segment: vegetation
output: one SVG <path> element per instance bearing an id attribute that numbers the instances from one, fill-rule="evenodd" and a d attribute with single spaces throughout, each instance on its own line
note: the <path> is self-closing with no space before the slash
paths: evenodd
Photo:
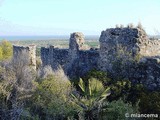
<path id="1" fill-rule="evenodd" d="M 103 120 L 107 118 L 110 114 L 109 110 L 111 110 L 113 104 L 119 104 L 114 102 L 109 102 L 107 99 L 111 93 L 109 87 L 103 85 L 101 81 L 97 80 L 97 78 L 90 78 L 86 83 L 81 79 L 78 84 L 81 89 L 76 89 L 70 82 L 61 69 L 57 71 L 52 71 L 51 67 L 47 66 L 43 68 L 39 68 L 38 72 L 36 74 L 27 67 L 24 62 L 23 64 L 15 64 L 13 60 L 5 66 L 1 66 L 0 73 L 1 73 L 0 88 L 1 89 L 0 98 L 1 108 L 0 106 L 1 115 L 1 119 L 9 119 L 13 118 L 17 120 L 20 119 L 24 120 L 25 119 L 36 119 L 40 120 L 47 119 L 88 119 L 88 120 L 95 119 L 99 119 Z M 124 105 L 124 109 L 123 106 L 115 112 L 118 112 L 120 117 L 122 118 L 126 117 L 121 112 L 122 108 L 127 112 L 129 109 L 133 110 L 132 105 L 127 109 L 125 109 L 128 104 L 121 101 L 117 101 Z M 16 62 L 22 62 L 20 60 Z M 19 71 L 15 70 L 19 68 Z M 29 75 L 31 77 L 25 77 Z M 113 120 L 116 118 L 114 116 Z"/>
<path id="2" fill-rule="evenodd" d="M 3 60 L 0 64 L 0 119 L 5 120 L 11 120 L 9 119 L 18 120 L 77 120 L 132 120 L 132 118 L 126 118 L 125 115 L 126 113 L 130 114 L 134 113 L 155 114 L 160 114 L 160 91 L 148 91 L 141 83 L 134 84 L 127 80 L 120 77 L 115 78 L 111 77 L 108 73 L 100 71 L 94 70 L 91 71 L 85 76 L 78 81 L 72 81 L 67 78 L 63 72 L 62 68 L 57 69 L 57 71 L 53 71 L 51 67 L 49 66 L 42 67 L 41 64 L 40 59 L 37 59 L 38 66 L 37 71 L 33 71 L 27 64 L 27 59 L 24 54 L 21 60 L 15 58 L 7 62 L 3 58 Z M 11 50 L 8 48 L 3 46 L 10 46 L 10 43 L 4 41 L 0 48 L 2 50 L 0 55 L 4 55 L 3 49 Z M 8 53 L 5 54 L 10 57 L 4 57 L 5 59 L 9 59 L 13 55 Z"/>
<path id="3" fill-rule="evenodd" d="M 96 77 L 98 80 L 101 79 L 103 80 L 104 85 L 110 87 L 111 94 L 112 95 L 108 96 L 108 100 L 111 103 L 115 101 L 115 102 L 120 100 L 121 102 L 122 100 L 126 103 L 131 103 L 133 107 L 133 109 L 137 111 L 137 108 L 138 109 L 140 113 L 147 114 L 160 114 L 160 107 L 159 109 L 160 103 L 160 91 L 148 91 L 141 83 L 133 84 L 128 80 L 112 80 L 109 78 L 107 78 L 107 74 L 103 72 L 99 71 L 92 70 L 88 75 L 89 78 Z M 135 112 L 131 112 L 134 113 L 136 113 Z M 104 75 L 104 79 L 103 77 Z"/>
<path id="4" fill-rule="evenodd" d="M 51 119 L 66 118 L 73 117 L 71 116 L 75 113 L 75 109 L 79 109 L 71 102 L 70 94 L 71 94 L 72 87 L 69 81 L 64 81 L 59 78 L 58 79 L 53 76 L 48 76 L 47 78 L 43 79 L 40 80 L 42 81 L 38 83 L 37 88 L 32 98 L 33 103 L 31 106 L 31 112 L 32 110 L 35 115 L 35 113 L 40 117 L 38 118 L 45 119 Z M 42 117 L 41 114 L 44 114 Z M 35 109 L 36 108 L 38 109 Z"/>
<path id="5" fill-rule="evenodd" d="M 110 95 L 110 93 L 109 88 L 105 88 L 102 83 L 102 82 L 99 81 L 95 79 L 90 79 L 88 82 L 87 87 L 85 84 L 82 79 L 80 79 L 79 84 L 78 84 L 80 88 L 81 91 L 81 95 L 77 93 L 76 94 L 72 94 L 73 100 L 73 102 L 77 104 L 82 109 L 81 114 L 85 115 L 84 116 L 83 118 L 88 120 L 95 119 L 99 119 L 100 117 L 100 113 L 103 108 L 104 101 L 106 98 L 106 97 Z"/>
<path id="6" fill-rule="evenodd" d="M 4 40 L 0 42 L 0 60 L 10 59 L 12 57 L 13 51 L 12 44 L 9 42 L 5 40 Z"/>

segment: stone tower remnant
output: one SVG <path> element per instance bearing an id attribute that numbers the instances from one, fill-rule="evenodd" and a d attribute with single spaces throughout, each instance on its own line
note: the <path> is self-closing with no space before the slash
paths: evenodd
<path id="1" fill-rule="evenodd" d="M 84 37 L 83 33 L 79 32 L 74 32 L 76 33 L 72 33 L 70 36 L 69 49 L 74 51 L 75 50 L 82 50 L 83 49 L 84 41 L 85 43 L 84 38 Z"/>
<path id="2" fill-rule="evenodd" d="M 34 45 L 30 45 L 26 47 L 24 46 L 13 46 L 13 59 L 20 61 L 21 61 L 25 62 L 23 63 L 31 67 L 32 68 L 34 69 L 32 70 L 36 70 L 36 46 Z"/>
<path id="3" fill-rule="evenodd" d="M 75 32 L 70 35 L 69 46 L 69 55 L 70 53 L 69 57 L 70 55 L 70 60 L 72 60 L 72 61 L 76 59 L 78 57 L 79 51 L 80 50 L 82 50 L 85 42 L 83 33 L 79 32 Z"/>

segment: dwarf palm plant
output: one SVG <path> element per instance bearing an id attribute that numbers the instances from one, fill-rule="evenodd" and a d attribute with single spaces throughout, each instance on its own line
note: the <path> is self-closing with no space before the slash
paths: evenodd
<path id="1" fill-rule="evenodd" d="M 86 86 L 83 80 L 81 78 L 78 85 L 80 88 L 82 92 L 82 95 L 78 94 L 79 93 L 74 93 L 72 94 L 73 100 L 78 106 L 82 108 L 82 111 L 81 111 L 84 115 L 85 119 L 96 119 L 98 117 L 99 113 L 103 106 L 102 106 L 104 101 L 106 97 L 110 95 L 110 88 L 105 88 L 102 83 L 103 82 L 96 80 L 98 79 L 93 78 L 88 80 L 88 84 Z"/>

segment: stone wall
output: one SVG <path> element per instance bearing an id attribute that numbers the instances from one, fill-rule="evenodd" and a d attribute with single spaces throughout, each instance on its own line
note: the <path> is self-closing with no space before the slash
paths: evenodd
<path id="1" fill-rule="evenodd" d="M 99 55 L 100 53 L 99 68 L 100 70 L 108 72 L 112 78 L 117 79 L 128 79 L 135 83 L 140 82 L 138 83 L 143 83 L 148 89 L 153 90 L 160 90 L 160 41 L 158 40 L 150 40 L 147 36 L 145 32 L 142 28 L 131 28 L 128 27 L 124 28 L 113 28 L 102 31 L 99 41 L 100 41 L 100 50 Z"/>
<path id="2" fill-rule="evenodd" d="M 142 28 L 131 28 L 127 27 L 125 28 L 112 28 L 105 30 L 107 31 L 102 31 L 99 41 L 100 41 L 100 63 L 100 68 L 103 70 L 112 69 L 112 65 L 110 63 L 115 60 L 118 55 L 120 55 L 122 54 L 118 52 L 124 51 L 126 54 L 130 54 L 130 57 L 134 57 L 141 56 L 141 57 L 148 56 L 159 56 L 160 54 L 160 41 L 156 40 L 149 40 L 145 32 Z"/>
<path id="3" fill-rule="evenodd" d="M 25 64 L 31 66 L 35 71 L 36 69 L 36 46 L 35 45 L 31 45 L 26 47 L 24 46 L 13 46 L 13 56 L 14 60 L 16 60 L 20 62 L 21 61 L 25 62 Z"/>
<path id="4" fill-rule="evenodd" d="M 129 80 L 130 80 L 134 83 L 141 83 L 145 85 L 143 86 L 145 86 L 150 90 L 160 90 L 160 57 L 143 57 L 143 60 L 142 60 L 135 66 L 129 69 L 131 70 L 132 69 L 129 74 Z"/>
<path id="5" fill-rule="evenodd" d="M 42 47 L 41 50 L 41 58 L 43 65 L 51 65 L 51 67 L 55 70 L 57 70 L 59 66 L 60 66 L 65 69 L 67 64 L 69 63 L 69 50 L 67 49 L 61 49 L 55 48 L 52 46 L 51 46 L 48 48 Z"/>
<path id="6" fill-rule="evenodd" d="M 101 70 L 108 73 L 109 76 L 113 79 L 128 79 L 134 83 L 141 83 L 145 85 L 149 90 L 160 90 L 160 40 L 150 40 L 147 36 L 144 30 L 140 27 L 134 28 L 127 27 L 125 28 L 112 28 L 102 31 L 101 35 L 99 39 L 100 45 L 100 49 L 94 49 L 86 50 L 85 47 L 84 34 L 77 32 L 71 34 L 69 44 L 69 49 L 62 49 L 54 48 L 54 45 L 47 48 L 41 47 L 41 58 L 43 66 L 47 65 L 51 65 L 53 70 L 57 70 L 61 66 L 68 77 L 72 79 L 77 79 L 87 74 L 87 72 L 93 69 Z M 13 46 L 13 54 L 14 60 L 19 62 L 23 61 L 27 65 L 31 66 L 36 71 L 36 46 L 31 45 L 26 47 L 22 46 Z"/>
<path id="7" fill-rule="evenodd" d="M 69 76 L 71 79 L 78 78 L 85 75 L 87 72 L 93 69 L 96 69 L 98 66 L 99 53 L 98 50 L 84 50 L 85 43 L 84 39 L 84 35 L 82 33 L 76 32 L 77 33 L 72 33 L 70 36 L 69 49 L 62 49 L 54 48 L 54 46 L 49 46 L 51 47 L 47 48 L 42 47 L 41 50 L 41 59 L 44 67 L 46 65 L 52 65 L 50 66 L 54 69 L 52 70 L 57 70 L 60 64 L 67 76 Z"/>
<path id="8" fill-rule="evenodd" d="M 83 50 L 84 42 L 85 44 L 84 37 L 83 33 L 79 32 L 74 32 L 76 33 L 72 33 L 70 36 L 69 47 L 70 50 L 75 51 L 79 50 Z"/>

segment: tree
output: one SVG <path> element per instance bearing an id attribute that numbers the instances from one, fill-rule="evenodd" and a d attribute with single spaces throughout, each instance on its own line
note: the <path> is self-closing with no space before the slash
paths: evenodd
<path id="1" fill-rule="evenodd" d="M 3 40 L 0 44 L 0 60 L 8 59 L 12 57 L 13 52 L 13 48 L 11 43 L 5 40 Z"/>

